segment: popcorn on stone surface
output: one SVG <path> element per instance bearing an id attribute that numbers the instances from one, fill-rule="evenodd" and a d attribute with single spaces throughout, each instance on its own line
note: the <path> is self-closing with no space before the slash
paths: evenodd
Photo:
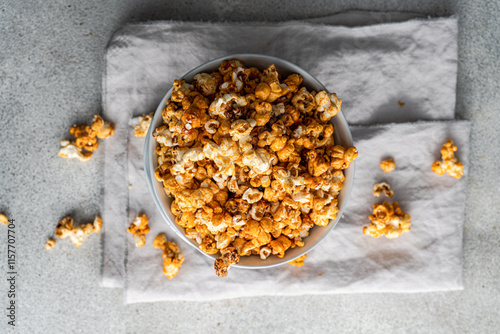
<path id="1" fill-rule="evenodd" d="M 77 227 L 73 226 L 74 221 L 71 216 L 67 216 L 60 221 L 57 226 L 55 232 L 56 237 L 63 239 L 68 238 L 75 244 L 78 249 L 90 235 L 94 233 L 99 233 L 101 229 L 102 225 L 102 220 L 100 216 L 96 216 L 93 223 L 89 223 L 81 225 Z"/>
<path id="2" fill-rule="evenodd" d="M 45 249 L 50 250 L 55 246 L 56 242 L 54 239 L 50 238 L 49 238 L 45 244 Z"/>
<path id="3" fill-rule="evenodd" d="M 370 225 L 363 228 L 363 233 L 370 236 L 377 238 L 383 235 L 390 239 L 398 237 L 405 233 L 410 231 L 411 221 L 411 216 L 401 210 L 397 202 L 393 202 L 392 206 L 389 202 L 385 201 L 382 204 L 373 204 L 373 213 L 368 217 L 371 221 Z"/>
<path id="4" fill-rule="evenodd" d="M 297 267 L 301 267 L 303 266 L 305 262 L 304 261 L 307 256 L 307 254 L 305 254 L 291 261 L 287 263 L 289 264 Z"/>
<path id="5" fill-rule="evenodd" d="M 5 224 L 3 225 L 8 225 L 9 223 L 8 217 L 4 214 L 0 214 L 0 223 Z"/>
<path id="6" fill-rule="evenodd" d="M 295 73 L 282 80 L 274 64 L 261 71 L 252 67 L 248 68 L 238 60 L 222 61 L 217 72 L 196 74 L 192 83 L 181 80 L 175 80 L 173 92 L 162 113 L 163 124 L 154 130 L 153 135 L 158 143 L 158 167 L 155 173 L 157 180 L 162 183 L 166 194 L 174 198 L 170 207 L 178 224 L 186 229 L 186 236 L 196 241 L 200 249 L 209 254 L 220 254 L 215 263 L 216 275 L 225 276 L 230 265 L 237 263 L 241 256 L 258 255 L 263 261 L 270 256 L 283 257 L 288 249 L 302 246 L 314 225 L 325 226 L 338 214 L 337 197 L 343 185 L 345 170 L 358 156 L 356 148 L 336 145 L 333 138 L 334 128 L 330 121 L 340 110 L 342 101 L 335 94 L 324 91 L 315 92 L 301 86 L 302 77 Z"/>
<path id="7" fill-rule="evenodd" d="M 431 167 L 433 172 L 439 175 L 444 175 L 445 173 L 455 178 L 460 179 L 463 175 L 463 169 L 464 167 L 462 163 L 458 161 L 454 154 L 457 150 L 457 146 L 454 145 L 452 139 L 448 139 L 443 145 L 441 151 L 442 160 L 435 161 Z"/>

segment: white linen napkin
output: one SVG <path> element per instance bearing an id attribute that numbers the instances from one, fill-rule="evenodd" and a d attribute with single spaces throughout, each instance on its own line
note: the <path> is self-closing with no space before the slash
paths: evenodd
<path id="1" fill-rule="evenodd" d="M 167 22 L 128 25 L 115 34 L 109 44 L 106 55 L 106 71 L 103 78 L 103 117 L 116 125 L 116 134 L 103 144 L 105 153 L 103 226 L 104 238 L 102 286 L 122 288 L 125 277 L 126 243 L 126 228 L 130 222 L 128 215 L 128 179 L 127 148 L 130 118 L 153 111 L 174 80 L 195 66 L 213 58 L 231 53 L 253 52 L 277 56 L 293 62 L 307 70 L 343 99 L 343 111 L 350 124 L 364 124 L 427 119 L 452 119 L 454 115 L 455 91 L 457 64 L 457 18 L 418 20 L 351 28 L 298 22 L 288 22 L 276 24 L 222 24 Z M 355 25 L 362 22 L 363 15 L 355 13 L 326 18 L 324 23 L 349 22 L 350 14 Z M 366 18 L 380 22 L 378 14 L 363 14 Z M 397 13 L 387 16 L 393 21 L 402 18 Z M 398 102 L 405 103 L 402 108 Z"/>
<path id="2" fill-rule="evenodd" d="M 359 151 L 353 189 L 344 216 L 335 228 L 318 246 L 308 253 L 303 267 L 299 268 L 287 264 L 268 269 L 254 270 L 230 268 L 227 278 L 216 277 L 212 261 L 178 238 L 163 221 L 149 194 L 142 162 L 144 139 L 130 136 L 129 147 L 129 180 L 132 186 L 129 193 L 129 222 L 138 214 L 144 213 L 151 218 L 151 230 L 145 246 L 137 249 L 130 235 L 127 239 L 128 248 L 126 286 L 126 303 L 174 300 L 205 300 L 264 295 L 288 295 L 360 292 L 415 292 L 462 289 L 462 239 L 468 159 L 469 121 L 436 121 L 351 127 L 354 141 Z M 373 238 L 362 233 L 363 227 L 369 224 L 368 215 L 372 214 L 372 205 L 385 200 L 398 202 L 402 210 L 411 215 L 411 231 L 397 239 Z M 153 237 L 162 232 L 179 245 L 185 256 L 185 262 L 175 279 L 168 280 L 162 273 L 161 251 L 152 247 Z M 442 145 L 450 137 L 458 147 L 457 156 L 465 166 L 465 176 L 458 180 L 446 175 L 440 176 L 431 171 L 432 162 L 441 158 L 440 151 Z M 373 185 L 382 181 L 389 183 L 394 191 L 393 199 L 373 197 L 372 191 Z M 385 157 L 393 157 L 398 167 L 387 175 L 378 165 Z"/>

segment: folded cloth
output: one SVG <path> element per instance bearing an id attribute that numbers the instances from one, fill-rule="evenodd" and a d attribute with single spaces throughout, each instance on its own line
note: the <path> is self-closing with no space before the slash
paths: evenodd
<path id="1" fill-rule="evenodd" d="M 145 246 L 136 249 L 131 235 L 128 239 L 126 303 L 174 300 L 205 300 L 264 295 L 289 295 L 357 292 L 415 292 L 462 289 L 462 239 L 468 159 L 469 121 L 440 121 L 352 127 L 352 133 L 359 152 L 353 189 L 344 216 L 332 232 L 315 248 L 307 254 L 304 266 L 298 268 L 287 264 L 268 269 L 253 270 L 230 268 L 228 277 L 216 277 L 212 259 L 208 259 L 176 236 L 167 226 L 150 198 L 142 162 L 143 139 L 131 136 L 129 142 L 129 179 L 132 186 L 129 195 L 129 222 L 142 212 L 151 218 L 151 230 Z M 372 212 L 372 204 L 379 203 L 397 201 L 402 210 L 411 215 L 411 230 L 397 239 L 373 238 L 362 233 L 363 227 L 370 224 L 368 217 Z M 184 251 L 185 261 L 176 277 L 170 280 L 163 275 L 161 251 L 152 247 L 153 238 L 162 231 Z M 450 137 L 458 147 L 457 158 L 465 165 L 465 175 L 458 180 L 447 175 L 439 176 L 431 170 L 432 162 L 441 159 L 440 148 Z M 394 191 L 393 198 L 375 198 L 372 192 L 373 185 L 383 181 L 389 183 Z M 379 166 L 380 161 L 388 157 L 396 161 L 396 169 L 387 175 Z"/>
<path id="2" fill-rule="evenodd" d="M 130 117 L 152 112 L 175 80 L 192 68 L 210 59 L 232 53 L 252 52 L 277 56 L 295 63 L 312 73 L 330 90 L 337 93 L 344 101 L 342 110 L 351 124 L 361 124 L 438 119 L 452 119 L 454 115 L 455 91 L 457 64 L 457 18 L 413 20 L 398 23 L 378 24 L 352 28 L 297 22 L 273 24 L 224 24 L 165 22 L 129 25 L 117 32 L 110 41 L 106 55 L 106 69 L 103 79 L 103 116 L 116 125 L 116 133 L 103 144 L 105 153 L 103 226 L 104 238 L 102 286 L 121 287 L 125 276 L 125 228 L 128 224 L 127 209 L 128 184 L 127 163 L 127 133 Z M 380 14 L 352 13 L 323 19 L 323 22 L 346 24 L 351 16 L 354 25 L 369 17 L 371 21 L 380 22 Z M 388 14 L 384 18 L 394 20 L 410 17 L 408 15 Z"/>

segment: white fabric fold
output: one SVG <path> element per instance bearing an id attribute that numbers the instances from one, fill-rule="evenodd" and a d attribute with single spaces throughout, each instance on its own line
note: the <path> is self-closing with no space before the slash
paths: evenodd
<path id="1" fill-rule="evenodd" d="M 145 139 L 129 136 L 129 179 L 132 186 L 129 195 L 129 222 L 140 212 L 151 218 L 151 231 L 143 248 L 136 248 L 131 237 L 127 238 L 128 242 L 126 298 L 127 303 L 173 300 L 193 300 L 200 301 L 262 295 L 291 295 L 370 292 L 415 292 L 455 290 L 462 289 L 462 236 L 467 178 L 468 148 L 470 125 L 468 121 L 439 121 L 352 127 L 352 133 L 359 152 L 353 189 L 344 216 L 320 245 L 308 253 L 304 266 L 299 268 L 286 264 L 275 268 L 255 270 L 231 268 L 227 277 L 221 278 L 215 275 L 212 261 L 178 238 L 162 219 L 149 194 L 142 163 L 142 150 Z M 372 214 L 372 204 L 381 203 L 385 200 L 398 203 L 403 211 L 411 214 L 411 231 L 396 239 L 373 238 L 362 233 L 363 227 L 369 224 L 368 215 Z M 163 274 L 161 251 L 152 247 L 153 238 L 159 233 L 165 233 L 182 248 L 186 259 L 178 275 L 169 281 Z M 457 157 L 465 165 L 465 176 L 458 180 L 446 175 L 440 176 L 431 171 L 432 162 L 439 159 L 441 146 L 450 137 L 458 147 Z M 394 191 L 393 199 L 373 197 L 373 185 L 383 181 L 389 183 Z M 398 165 L 393 172 L 386 174 L 379 166 L 380 161 L 391 156 Z"/>
<path id="2" fill-rule="evenodd" d="M 103 79 L 103 112 L 105 118 L 116 124 L 116 135 L 103 143 L 105 153 L 103 227 L 104 236 L 102 285 L 108 287 L 122 287 L 126 276 L 135 270 L 129 266 L 126 274 L 127 238 L 125 230 L 129 223 L 133 208 L 129 206 L 129 178 L 131 173 L 128 156 L 129 122 L 132 117 L 153 111 L 175 79 L 197 65 L 213 58 L 231 53 L 251 52 L 277 56 L 293 62 L 307 70 L 343 99 L 343 111 L 350 124 L 363 124 L 445 119 L 453 119 L 454 113 L 457 60 L 457 18 L 421 20 L 375 24 L 385 20 L 396 21 L 411 18 L 409 14 L 392 14 L 381 17 L 378 13 L 351 13 L 316 20 L 312 23 L 294 21 L 274 24 L 222 24 L 175 22 L 162 22 L 128 25 L 116 33 L 110 41 L 106 54 L 106 70 Z M 372 25 L 359 27 L 364 22 Z M 358 27 L 349 28 L 345 25 L 354 25 Z"/>

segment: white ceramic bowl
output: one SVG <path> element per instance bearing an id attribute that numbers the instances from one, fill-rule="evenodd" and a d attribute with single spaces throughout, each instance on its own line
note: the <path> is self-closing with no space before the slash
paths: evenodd
<path id="1" fill-rule="evenodd" d="M 156 180 L 154 173 L 157 168 L 157 155 L 155 150 L 158 145 L 152 134 L 155 128 L 162 125 L 162 112 L 172 92 L 172 87 L 167 93 L 157 108 L 146 138 L 144 150 L 144 162 L 148 185 L 152 193 L 154 201 L 166 222 L 179 237 L 206 256 L 216 259 L 218 255 L 208 255 L 199 249 L 196 242 L 186 237 L 184 233 L 184 229 L 175 223 L 175 218 L 170 209 L 172 199 L 165 194 L 162 184 Z M 284 257 L 280 259 L 274 255 L 269 256 L 266 260 L 261 260 L 258 255 L 242 256 L 239 263 L 233 267 L 252 269 L 267 268 L 288 262 L 308 252 L 316 246 L 331 232 L 342 216 L 350 194 L 353 182 L 355 164 L 353 163 L 345 171 L 345 181 L 338 197 L 338 204 L 339 212 L 336 219 L 331 221 L 327 227 L 314 226 L 310 231 L 310 235 L 304 239 L 305 246 L 287 250 Z M 302 86 L 315 91 L 327 90 L 315 77 L 299 67 L 287 61 L 270 56 L 255 54 L 234 54 L 212 60 L 195 68 L 180 78 L 192 83 L 194 75 L 204 72 L 209 73 L 216 71 L 223 60 L 238 59 L 247 67 L 256 67 L 262 71 L 270 65 L 275 64 L 279 73 L 284 77 L 294 73 L 300 74 L 303 78 Z M 340 112 L 330 120 L 334 127 L 334 143 L 349 147 L 352 146 L 352 137 L 344 115 Z M 323 254 L 320 256 L 335 256 L 335 254 Z"/>

